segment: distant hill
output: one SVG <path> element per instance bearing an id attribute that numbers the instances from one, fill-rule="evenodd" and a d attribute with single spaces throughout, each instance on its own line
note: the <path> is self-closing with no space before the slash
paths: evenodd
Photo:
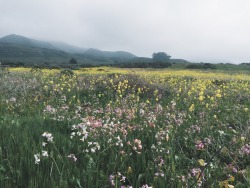
<path id="1" fill-rule="evenodd" d="M 0 38 L 0 43 L 15 44 L 16 44 L 28 47 L 36 47 L 40 48 L 57 49 L 54 46 L 47 42 L 40 41 L 32 39 L 27 38 L 19 35 L 11 34 L 12 35 L 8 35 L 2 38 Z"/>
<path id="2" fill-rule="evenodd" d="M 103 51 L 98 49 L 92 48 L 81 48 L 70 45 L 65 43 L 57 42 L 50 42 L 31 39 L 20 35 L 11 34 L 4 37 L 0 38 L 0 62 L 16 64 L 16 63 L 28 65 L 40 64 L 51 65 L 69 65 L 69 60 L 73 58 L 77 61 L 79 65 L 83 64 L 98 65 L 112 65 L 131 64 L 127 66 L 132 66 L 133 63 L 136 66 L 145 66 L 142 64 L 148 64 L 148 66 L 152 66 L 153 60 L 152 58 L 140 57 L 128 52 L 122 51 Z M 188 61 L 180 59 L 170 59 L 170 63 L 178 65 L 188 63 Z M 160 67 L 164 65 L 159 64 Z"/>
<path id="3" fill-rule="evenodd" d="M 9 43 L 3 44 L 5 43 L 0 43 L 0 57 L 6 58 L 9 57 L 15 57 L 19 58 L 28 57 L 45 57 L 43 58 L 50 57 L 70 57 L 70 54 L 67 53 L 62 51 L 46 48 L 42 48 L 29 46 L 24 46 L 19 44 Z"/>
<path id="4" fill-rule="evenodd" d="M 56 49 L 64 51 L 68 53 L 74 54 L 78 53 L 82 53 L 88 49 L 86 48 L 82 48 L 73 46 L 65 43 L 59 42 L 50 42 Z"/>
<path id="5" fill-rule="evenodd" d="M 128 52 L 120 51 L 111 52 L 109 51 L 103 51 L 96 49 L 91 48 L 85 51 L 82 54 L 78 54 L 78 55 L 87 57 L 89 58 L 99 59 L 101 58 L 106 59 L 121 60 L 119 61 L 126 60 L 127 60 L 135 58 L 136 56 Z"/>
<path id="6" fill-rule="evenodd" d="M 136 57 L 136 56 L 128 52 L 118 51 L 115 52 L 103 51 L 91 48 L 92 49 L 81 48 L 69 45 L 64 43 L 54 42 L 48 42 L 31 39 L 23 36 L 13 34 L 0 38 L 0 61 L 5 62 L 11 62 L 38 63 L 52 63 L 57 64 L 64 63 L 68 63 L 70 58 L 74 58 L 81 64 L 112 64 L 118 61 L 126 61 Z"/>
<path id="7" fill-rule="evenodd" d="M 2 38 L 0 38 L 0 61 L 5 62 L 14 62 L 12 63 L 20 62 L 24 62 L 30 64 L 46 62 L 50 63 L 55 62 L 53 63 L 68 61 L 69 58 L 71 58 L 71 55 L 66 52 L 58 50 L 58 49 L 51 44 L 47 42 L 40 41 L 27 38 L 22 36 L 16 35 L 12 34 L 14 35 L 9 35 Z"/>

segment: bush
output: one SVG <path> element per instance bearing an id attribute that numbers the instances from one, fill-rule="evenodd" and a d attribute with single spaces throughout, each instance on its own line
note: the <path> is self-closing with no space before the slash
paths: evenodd
<path id="1" fill-rule="evenodd" d="M 151 62 L 147 63 L 143 62 L 140 62 L 136 63 L 124 63 L 112 65 L 115 67 L 126 68 L 167 68 L 171 66 L 173 64 L 166 62 L 153 62 L 155 63 Z"/>
<path id="2" fill-rule="evenodd" d="M 62 71 L 61 69 L 60 75 L 62 76 L 66 76 L 71 77 L 75 74 L 74 73 L 71 69 L 64 69 Z"/>
<path id="3" fill-rule="evenodd" d="M 208 63 L 203 63 L 205 64 L 201 63 L 199 64 L 190 64 L 186 66 L 186 69 L 216 69 L 216 66 L 212 64 Z"/>

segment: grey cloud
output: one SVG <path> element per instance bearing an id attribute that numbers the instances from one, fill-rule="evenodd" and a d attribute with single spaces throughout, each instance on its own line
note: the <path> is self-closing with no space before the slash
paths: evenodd
<path id="1" fill-rule="evenodd" d="M 129 51 L 139 56 L 149 56 L 156 51 L 164 51 L 170 54 L 174 58 L 181 58 L 193 61 L 219 62 L 223 61 L 239 63 L 242 62 L 250 62 L 250 40 L 249 36 L 250 30 L 250 2 L 246 0 L 234 1 L 236 0 L 161 0 L 104 0 L 55 0 L 51 1 L 47 0 L 39 1 L 41 0 L 0 0 L 0 37 L 13 33 L 37 39 L 60 41 L 83 47 L 92 47 L 107 50 L 124 50 Z"/>

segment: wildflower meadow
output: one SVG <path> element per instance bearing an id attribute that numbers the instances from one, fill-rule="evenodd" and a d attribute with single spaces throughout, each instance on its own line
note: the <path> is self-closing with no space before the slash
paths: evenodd
<path id="1" fill-rule="evenodd" d="M 150 188 L 177 188 L 196 187 L 245 188 L 250 187 L 250 74 L 246 72 L 220 71 L 204 71 L 161 69 L 123 69 L 103 67 L 74 70 L 61 70 L 14 68 L 7 70 L 0 70 L 0 187 L 39 187 L 118 188 Z"/>

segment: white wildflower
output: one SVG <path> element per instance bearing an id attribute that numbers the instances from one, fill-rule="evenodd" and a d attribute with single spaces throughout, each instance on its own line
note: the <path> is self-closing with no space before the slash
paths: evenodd
<path id="1" fill-rule="evenodd" d="M 35 164 L 39 164 L 40 162 L 40 154 L 39 153 L 34 155 L 35 159 Z"/>
<path id="2" fill-rule="evenodd" d="M 48 157 L 48 152 L 46 151 L 42 151 L 42 156 L 44 157 Z"/>

